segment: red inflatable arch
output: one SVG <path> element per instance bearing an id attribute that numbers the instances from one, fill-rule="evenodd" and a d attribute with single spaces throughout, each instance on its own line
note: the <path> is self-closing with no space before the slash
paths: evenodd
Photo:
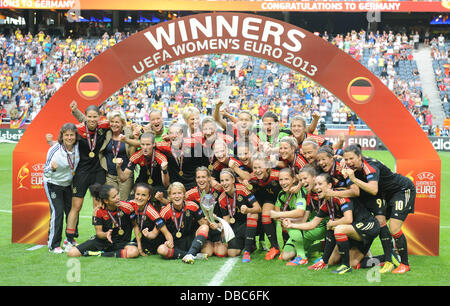
<path id="1" fill-rule="evenodd" d="M 439 255 L 439 228 L 441 163 L 438 155 L 424 133 L 407 110 L 395 96 L 379 79 L 353 58 L 322 39 L 305 30 L 281 21 L 256 15 L 236 13 L 207 13 L 180 18 L 150 27 L 115 45 L 98 56 L 69 79 L 52 97 L 27 129 L 13 152 L 13 203 L 12 242 L 45 244 L 47 239 L 49 212 L 48 204 L 42 185 L 42 170 L 48 148 L 45 138 L 46 132 L 57 134 L 62 124 L 74 121 L 68 104 L 75 99 L 82 110 L 90 104 L 100 104 L 127 83 L 160 66 L 184 58 L 214 53 L 227 53 L 254 56 L 281 64 L 301 73 L 325 87 L 348 106 L 376 133 L 396 159 L 396 171 L 411 178 L 416 185 L 417 194 L 415 214 L 408 217 L 404 227 L 411 254 Z"/>

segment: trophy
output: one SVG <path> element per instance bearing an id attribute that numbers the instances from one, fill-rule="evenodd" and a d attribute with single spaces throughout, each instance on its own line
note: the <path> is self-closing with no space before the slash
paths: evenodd
<path id="1" fill-rule="evenodd" d="M 200 204 L 205 216 L 211 223 L 216 221 L 214 220 L 218 220 L 221 225 L 221 230 L 224 234 L 225 243 L 226 242 L 228 242 L 235 237 L 234 231 L 228 223 L 228 222 L 223 219 L 216 216 L 213 213 L 216 202 L 214 196 L 211 194 L 206 194 L 203 192 L 201 197 Z"/>
<path id="2" fill-rule="evenodd" d="M 203 211 L 206 218 L 211 222 L 215 222 L 215 218 L 213 213 L 216 202 L 213 195 L 211 194 L 202 194 L 201 200 L 200 201 L 200 205 Z"/>

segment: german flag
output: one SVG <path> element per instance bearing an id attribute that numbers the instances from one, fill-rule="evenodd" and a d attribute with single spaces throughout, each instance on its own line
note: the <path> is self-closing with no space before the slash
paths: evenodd
<path id="1" fill-rule="evenodd" d="M 92 99 L 96 97 L 100 93 L 101 89 L 101 83 L 99 79 L 96 75 L 92 74 L 85 74 L 78 79 L 77 86 L 78 91 L 84 98 L 88 99 Z"/>
<path id="2" fill-rule="evenodd" d="M 373 94 L 374 90 L 370 82 L 365 78 L 356 78 L 350 82 L 348 89 L 348 93 L 354 102 L 358 103 L 362 103 L 366 102 L 370 99 Z"/>

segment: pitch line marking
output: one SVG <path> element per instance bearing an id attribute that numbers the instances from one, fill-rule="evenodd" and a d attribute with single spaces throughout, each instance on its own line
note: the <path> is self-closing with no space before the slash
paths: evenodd
<path id="1" fill-rule="evenodd" d="M 228 259 L 221 268 L 215 275 L 211 281 L 209 282 L 208 286 L 220 286 L 223 282 L 236 263 L 239 259 L 239 257 L 234 257 Z"/>

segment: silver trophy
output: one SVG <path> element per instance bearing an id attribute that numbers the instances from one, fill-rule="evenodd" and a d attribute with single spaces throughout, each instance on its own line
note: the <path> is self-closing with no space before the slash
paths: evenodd
<path id="1" fill-rule="evenodd" d="M 223 232 L 225 242 L 228 242 L 235 237 L 234 231 L 228 223 L 228 222 L 223 219 L 218 217 L 213 214 L 214 208 L 216 201 L 213 195 L 211 194 L 206 194 L 203 192 L 201 196 L 200 205 L 203 211 L 206 218 L 212 223 L 216 220 L 221 224 L 220 230 Z"/>
<path id="2" fill-rule="evenodd" d="M 213 213 L 216 202 L 214 196 L 211 194 L 202 194 L 201 200 L 200 201 L 200 205 L 203 211 L 206 218 L 211 222 L 215 222 L 215 218 Z"/>

